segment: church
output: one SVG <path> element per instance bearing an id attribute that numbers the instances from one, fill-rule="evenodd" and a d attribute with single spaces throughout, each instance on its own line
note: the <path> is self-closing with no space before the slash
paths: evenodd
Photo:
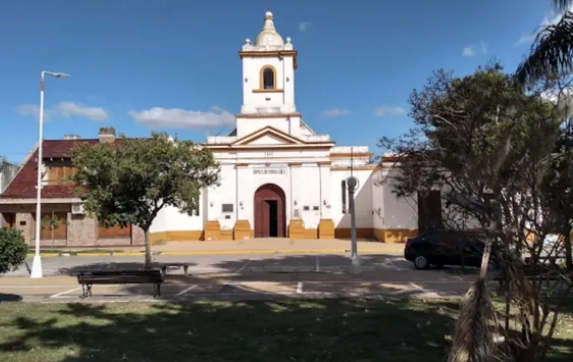
<path id="1" fill-rule="evenodd" d="M 263 28 L 253 41 L 247 37 L 239 54 L 242 64 L 242 107 L 236 117 L 236 128 L 227 136 L 208 137 L 206 145 L 214 154 L 221 167 L 221 185 L 204 191 L 201 201 L 200 214 L 190 217 L 174 209 L 163 210 L 152 227 L 152 238 L 170 240 L 176 239 L 231 240 L 266 237 L 288 237 L 292 239 L 329 239 L 350 237 L 350 221 L 347 180 L 352 175 L 360 180 L 355 196 L 358 237 L 373 237 L 389 242 L 398 241 L 417 232 L 416 205 L 399 200 L 379 182 L 372 182 L 382 178 L 382 168 L 369 162 L 373 155 L 366 146 L 338 147 L 328 134 L 316 134 L 296 107 L 295 86 L 298 55 L 290 37 L 283 38 L 275 27 L 273 13 L 266 11 Z M 384 220 L 385 207 L 392 217 Z"/>
<path id="2" fill-rule="evenodd" d="M 235 128 L 229 135 L 208 137 L 203 146 L 211 150 L 220 165 L 220 185 L 202 190 L 199 208 L 193 216 L 172 207 L 162 209 L 150 229 L 151 242 L 239 240 L 254 238 L 329 239 L 350 237 L 350 219 L 347 180 L 352 176 L 359 180 L 355 196 L 357 236 L 389 243 L 401 242 L 418 232 L 418 207 L 415 199 L 399 199 L 391 191 L 391 185 L 384 181 L 395 168 L 391 157 L 385 157 L 381 163 L 372 164 L 372 154 L 366 146 L 338 147 L 328 134 L 317 134 L 304 119 L 296 105 L 295 84 L 298 54 L 291 39 L 282 37 L 275 28 L 273 13 L 266 12 L 262 29 L 253 41 L 247 38 L 238 54 L 242 63 L 242 107 L 236 116 Z M 41 230 L 41 244 L 61 247 L 142 245 L 144 239 L 142 230 L 137 227 L 103 229 L 91 218 L 83 214 L 81 203 L 73 194 L 73 186 L 63 182 L 71 171 L 71 150 L 76 142 L 114 142 L 115 132 L 114 128 L 102 128 L 98 139 L 81 139 L 68 135 L 62 140 L 44 140 L 42 167 L 46 168 L 42 191 L 43 217 L 50 216 L 63 221 L 55 232 Z M 35 237 L 35 180 L 37 169 L 37 145 L 25 159 L 21 169 L 0 198 L 0 219 L 4 224 L 21 230 L 28 243 L 32 244 Z"/>

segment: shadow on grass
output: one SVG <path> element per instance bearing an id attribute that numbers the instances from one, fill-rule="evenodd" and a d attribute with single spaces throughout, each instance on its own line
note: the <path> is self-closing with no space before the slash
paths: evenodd
<path id="1" fill-rule="evenodd" d="M 12 308 L 0 307 L 0 355 L 5 360 L 26 362 L 39 360 L 68 362 L 89 360 L 102 361 L 343 361 L 444 361 L 450 341 L 448 336 L 452 333 L 457 303 L 396 300 L 340 300 L 310 300 L 229 302 L 134 304 L 121 303 L 102 305 L 78 304 L 13 304 Z"/>
<path id="2" fill-rule="evenodd" d="M 20 301 L 23 299 L 20 295 L 12 294 L 0 293 L 0 303 L 5 302 L 11 302 Z"/>

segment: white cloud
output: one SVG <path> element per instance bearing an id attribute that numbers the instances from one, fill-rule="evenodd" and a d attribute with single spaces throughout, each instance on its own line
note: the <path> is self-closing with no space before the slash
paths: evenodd
<path id="1" fill-rule="evenodd" d="M 464 48 L 461 54 L 465 57 L 473 57 L 479 54 L 484 55 L 488 54 L 488 48 L 485 42 L 481 41 L 480 41 L 479 45 L 469 45 Z"/>
<path id="2" fill-rule="evenodd" d="M 471 57 L 475 56 L 475 51 L 472 46 L 468 46 L 464 48 L 463 51 L 462 55 L 465 57 Z"/>
<path id="3" fill-rule="evenodd" d="M 546 15 L 539 25 L 539 27 L 535 33 L 527 35 L 522 35 L 518 41 L 513 45 L 518 46 L 524 44 L 529 44 L 535 40 L 538 31 L 550 25 L 554 25 L 558 23 L 562 18 L 565 12 L 569 11 L 573 13 L 573 3 L 568 8 L 568 9 L 561 13 L 557 13 L 553 11 Z"/>
<path id="4" fill-rule="evenodd" d="M 393 116 L 404 115 L 406 112 L 406 110 L 400 107 L 384 106 L 380 106 L 382 107 L 376 107 L 375 110 L 375 115 L 379 117 L 382 117 L 390 115 Z"/>
<path id="5" fill-rule="evenodd" d="M 78 117 L 82 118 L 86 118 L 90 119 L 94 121 L 104 121 L 108 119 L 108 115 L 106 111 L 102 108 L 96 107 L 88 107 L 81 104 L 70 102 L 61 102 L 55 107 L 63 117 L 68 118 Z"/>
<path id="6" fill-rule="evenodd" d="M 151 128 L 168 128 L 197 129 L 212 128 L 235 125 L 235 116 L 217 106 L 213 106 L 210 111 L 206 112 L 198 111 L 193 111 L 173 108 L 167 109 L 160 107 L 155 107 L 147 110 L 137 111 L 131 111 L 127 113 L 139 124 Z"/>
<path id="7" fill-rule="evenodd" d="M 339 108 L 330 108 L 332 109 L 328 109 L 323 112 L 322 112 L 321 116 L 324 117 L 330 118 L 337 117 L 345 116 L 351 114 L 350 110 Z"/>
<path id="8" fill-rule="evenodd" d="M 82 104 L 70 102 L 61 102 L 52 108 L 44 108 L 44 120 L 61 117 L 68 118 L 87 118 L 96 121 L 104 121 L 108 119 L 108 114 L 103 108 L 97 107 L 88 107 Z M 39 106 L 32 104 L 25 104 L 17 107 L 17 112 L 23 116 L 31 116 L 37 119 L 39 118 Z"/>
<path id="9" fill-rule="evenodd" d="M 313 23 L 307 22 L 300 22 L 298 26 L 298 30 L 301 32 L 303 32 L 307 31 L 312 24 Z"/>
<path id="10" fill-rule="evenodd" d="M 39 108 L 37 105 L 31 104 L 24 104 L 17 107 L 17 111 L 20 115 L 25 116 L 31 116 L 37 119 L 39 118 Z M 46 120 L 50 117 L 46 114 L 44 114 L 44 119 Z"/>

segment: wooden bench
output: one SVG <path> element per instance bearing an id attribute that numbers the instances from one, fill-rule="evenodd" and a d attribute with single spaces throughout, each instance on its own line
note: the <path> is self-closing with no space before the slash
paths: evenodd
<path id="1" fill-rule="evenodd" d="M 172 263 L 168 262 L 164 263 L 163 262 L 159 263 L 159 262 L 153 264 L 155 266 L 159 268 L 164 276 L 165 276 L 168 268 L 173 268 L 171 267 L 179 268 L 183 268 L 185 277 L 186 276 L 188 276 L 188 270 L 190 266 L 195 265 L 190 263 L 176 262 Z"/>
<path id="2" fill-rule="evenodd" d="M 97 271 L 83 272 L 77 275 L 78 283 L 82 285 L 82 299 L 92 295 L 92 285 L 96 284 L 100 285 L 119 284 L 145 284 L 149 283 L 154 285 L 154 297 L 161 295 L 160 285 L 164 280 L 163 275 L 159 269 L 151 269 L 149 270 L 128 270 L 106 271 Z"/>

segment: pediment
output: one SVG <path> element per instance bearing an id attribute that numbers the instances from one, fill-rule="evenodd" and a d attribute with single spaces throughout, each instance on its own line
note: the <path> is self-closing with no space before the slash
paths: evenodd
<path id="1" fill-rule="evenodd" d="M 279 130 L 269 126 L 262 129 L 256 131 L 235 141 L 232 145 L 235 146 L 247 146 L 245 145 L 262 146 L 268 145 L 270 146 L 285 145 L 289 145 L 304 144 L 305 142 L 297 138 Z"/>

